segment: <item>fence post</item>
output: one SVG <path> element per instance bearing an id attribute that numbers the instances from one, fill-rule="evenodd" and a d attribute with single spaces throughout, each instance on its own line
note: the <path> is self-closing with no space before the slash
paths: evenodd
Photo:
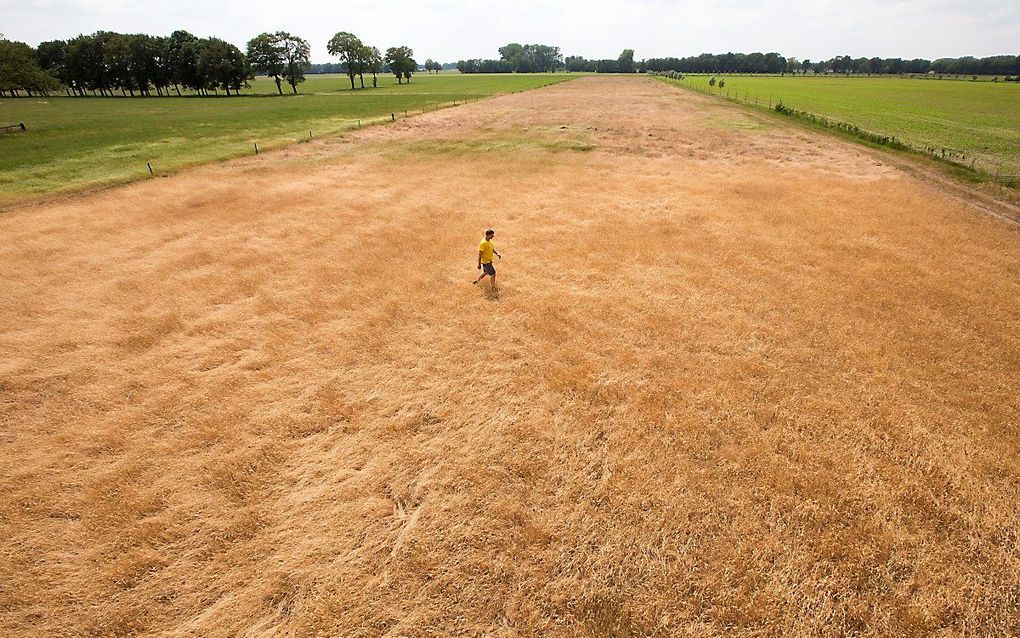
<path id="1" fill-rule="evenodd" d="M 150 175 L 153 175 L 153 169 L 151 165 L 151 163 L 147 162 L 146 167 L 147 165 L 148 170 L 150 173 Z"/>
<path id="2" fill-rule="evenodd" d="M 257 155 L 259 154 L 259 150 L 257 144 L 258 143 L 254 143 L 254 148 L 256 156 Z"/>
<path id="3" fill-rule="evenodd" d="M 395 122 L 395 113 L 391 112 L 391 122 Z"/>

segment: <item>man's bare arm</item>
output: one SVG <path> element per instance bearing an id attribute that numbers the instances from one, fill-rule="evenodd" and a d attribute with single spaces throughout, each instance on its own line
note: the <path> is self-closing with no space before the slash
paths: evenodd
<path id="1" fill-rule="evenodd" d="M 482 254 L 483 254 L 481 250 L 479 250 L 478 255 L 478 260 L 477 265 L 478 269 L 481 269 L 481 264 Z"/>

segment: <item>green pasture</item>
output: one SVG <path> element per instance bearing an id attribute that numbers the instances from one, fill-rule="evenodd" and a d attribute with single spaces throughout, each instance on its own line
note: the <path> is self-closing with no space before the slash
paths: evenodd
<path id="1" fill-rule="evenodd" d="M 767 106 L 781 100 L 786 106 L 856 125 L 870 132 L 891 136 L 917 150 L 946 148 L 966 156 L 966 165 L 976 159 L 976 168 L 987 173 L 1002 175 L 1020 175 L 1020 83 L 959 81 L 889 77 L 862 78 L 839 76 L 763 76 L 717 75 L 715 80 L 725 80 L 725 86 L 710 88 L 713 93 Z M 687 75 L 680 84 L 704 91 L 709 90 L 710 75 Z"/>
<path id="2" fill-rule="evenodd" d="M 277 95 L 273 80 L 259 77 L 244 96 L 145 98 L 56 97 L 0 99 L 0 124 L 24 122 L 28 131 L 0 133 L 0 205 L 35 195 L 74 190 L 135 179 L 148 175 L 147 162 L 160 172 L 253 152 L 254 142 L 266 149 L 350 128 L 390 118 L 390 113 L 402 115 L 492 95 L 532 89 L 574 77 L 566 74 L 468 75 L 450 73 L 437 75 L 417 74 L 410 84 L 398 85 L 392 75 L 379 76 L 379 88 L 371 88 L 371 77 L 366 77 L 367 89 L 352 91 L 345 75 L 315 75 L 299 86 L 299 95 L 291 95 L 285 83 L 283 96 Z"/>

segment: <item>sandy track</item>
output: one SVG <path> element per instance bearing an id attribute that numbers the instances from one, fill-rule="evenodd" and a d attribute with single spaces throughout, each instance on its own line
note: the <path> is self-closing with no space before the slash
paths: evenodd
<path id="1" fill-rule="evenodd" d="M 1020 468 L 1016 374 L 1020 366 L 1020 237 L 1014 227 L 983 215 L 883 162 L 877 154 L 641 78 L 585 78 L 535 91 L 480 102 L 329 140 L 50 204 L 23 208 L 0 217 L 0 445 L 0 633 L 7 635 L 369 636 L 468 635 L 1003 635 L 1020 633 Z M 479 231 L 496 225 L 503 293 L 497 300 L 469 285 Z"/>

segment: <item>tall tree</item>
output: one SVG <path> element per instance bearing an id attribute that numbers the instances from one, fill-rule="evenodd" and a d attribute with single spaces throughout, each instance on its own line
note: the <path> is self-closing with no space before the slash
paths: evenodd
<path id="1" fill-rule="evenodd" d="M 253 70 L 256 74 L 260 74 L 273 78 L 278 90 L 278 94 L 282 95 L 282 77 L 286 71 L 285 51 L 282 43 L 279 34 L 263 33 L 250 40 L 247 44 L 247 56 Z"/>
<path id="2" fill-rule="evenodd" d="M 524 47 L 518 43 L 511 43 L 497 49 L 500 55 L 502 60 L 511 61 L 518 58 L 524 54 Z"/>
<path id="3" fill-rule="evenodd" d="M 764 72 L 772 74 L 781 73 L 786 70 L 787 64 L 786 58 L 775 52 L 770 52 L 764 55 L 763 63 Z"/>
<path id="4" fill-rule="evenodd" d="M 355 87 L 354 78 L 358 74 L 357 65 L 363 44 L 358 37 L 348 32 L 337 32 L 330 40 L 327 45 L 328 54 L 338 57 L 341 65 L 345 68 L 345 71 L 350 80 L 352 91 Z"/>
<path id="5" fill-rule="evenodd" d="M 156 89 L 159 96 L 169 96 L 169 87 L 172 83 L 172 74 L 168 56 L 169 44 L 169 38 L 162 36 L 151 37 L 154 57 L 152 61 L 152 82 Z"/>
<path id="6" fill-rule="evenodd" d="M 25 43 L 6 40 L 0 40 L 0 92 L 8 92 L 13 96 L 17 96 L 19 91 L 25 91 L 30 97 L 34 94 L 46 94 L 57 89 L 59 85 L 57 79 L 40 67 L 35 49 Z"/>
<path id="7" fill-rule="evenodd" d="M 541 72 L 550 72 L 555 70 L 564 66 L 563 56 L 560 52 L 559 47 L 537 44 L 525 45 L 525 52 L 531 59 L 536 71 Z"/>
<path id="8" fill-rule="evenodd" d="M 293 93 L 297 94 L 297 84 L 305 80 L 305 71 L 310 65 L 310 47 L 308 42 L 300 37 L 294 36 L 286 32 L 276 32 L 284 51 L 284 73 L 286 80 L 292 89 Z"/>
<path id="9" fill-rule="evenodd" d="M 156 84 L 158 69 L 159 49 L 160 45 L 157 39 L 145 34 L 135 34 L 129 38 L 129 50 L 131 58 L 131 71 L 134 83 L 143 95 L 151 96 L 150 87 Z"/>
<path id="10" fill-rule="evenodd" d="M 237 93 L 243 86 L 248 86 L 251 75 L 250 68 L 245 57 L 237 47 L 218 38 L 210 38 L 201 40 L 198 53 L 198 73 L 202 86 L 205 90 L 223 88 L 229 97 L 231 88 Z"/>
<path id="11" fill-rule="evenodd" d="M 384 71 L 384 62 L 383 57 L 380 51 L 377 47 L 372 47 L 369 57 L 369 65 L 368 70 L 372 75 L 373 88 L 377 87 L 378 74 Z"/>
<path id="12" fill-rule="evenodd" d="M 632 73 L 635 71 L 634 56 L 634 49 L 624 49 L 621 53 L 617 60 L 618 68 L 618 72 L 623 73 Z"/>
<path id="13" fill-rule="evenodd" d="M 112 94 L 112 88 L 110 72 L 105 63 L 105 49 L 110 40 L 115 34 L 108 32 L 99 31 L 90 35 L 80 35 L 68 41 L 66 56 L 68 72 L 80 95 L 84 96 L 86 91 L 98 92 L 103 95 Z"/>
<path id="14" fill-rule="evenodd" d="M 365 89 L 364 80 L 364 73 L 370 72 L 370 61 L 372 53 L 372 47 L 363 44 L 359 49 L 357 54 L 356 63 L 357 71 L 359 78 L 361 88 Z"/>
<path id="15" fill-rule="evenodd" d="M 409 82 L 412 75 L 417 69 L 417 64 L 413 57 L 413 50 L 406 46 L 388 48 L 385 59 L 391 70 L 398 80 L 399 85 L 402 77 Z"/>
<path id="16" fill-rule="evenodd" d="M 66 55 L 67 43 L 62 40 L 54 40 L 40 43 L 36 50 L 37 57 L 40 67 L 58 79 L 69 91 L 71 84 L 66 62 Z"/>
<path id="17" fill-rule="evenodd" d="M 169 36 L 166 47 L 166 65 L 169 71 L 171 81 L 178 95 L 180 95 L 180 86 L 193 87 L 198 84 L 197 67 L 197 48 L 198 38 L 187 31 L 177 30 Z"/>
<path id="18" fill-rule="evenodd" d="M 132 71 L 133 58 L 131 48 L 131 40 L 134 36 L 123 34 L 112 34 L 103 50 L 103 65 L 109 77 L 109 83 L 111 88 L 120 90 L 122 94 L 128 91 L 132 97 L 136 88 L 134 75 Z"/>

